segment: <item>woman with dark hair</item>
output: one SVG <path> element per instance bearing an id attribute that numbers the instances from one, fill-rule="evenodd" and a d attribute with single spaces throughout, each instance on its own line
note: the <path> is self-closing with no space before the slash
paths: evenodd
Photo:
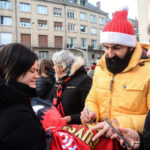
<path id="1" fill-rule="evenodd" d="M 46 136 L 41 124 L 39 120 L 36 115 L 32 109 L 30 101 L 31 98 L 36 96 L 35 87 L 35 82 L 38 77 L 37 68 L 37 55 L 31 51 L 31 50 L 20 44 L 8 44 L 10 45 L 3 46 L 0 50 L 0 149 L 3 150 L 46 150 Z"/>
<path id="2" fill-rule="evenodd" d="M 39 62 L 39 69 L 38 73 L 40 77 L 41 78 L 37 79 L 36 84 L 36 90 L 38 97 L 39 97 L 46 100 L 48 99 L 48 96 L 50 92 L 54 85 L 55 81 L 55 73 L 53 68 L 53 64 L 52 60 L 45 59 L 41 59 Z"/>

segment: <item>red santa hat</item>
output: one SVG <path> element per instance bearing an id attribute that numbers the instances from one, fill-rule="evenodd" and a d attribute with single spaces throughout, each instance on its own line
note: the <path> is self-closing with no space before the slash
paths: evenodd
<path id="1" fill-rule="evenodd" d="M 136 43 L 136 39 L 134 33 L 133 27 L 131 23 L 127 20 L 128 12 L 128 7 L 124 6 L 121 10 L 115 12 L 113 16 L 113 18 L 104 28 L 102 33 L 101 34 L 101 43 L 117 44 L 122 45 L 128 46 L 131 47 L 135 47 Z"/>

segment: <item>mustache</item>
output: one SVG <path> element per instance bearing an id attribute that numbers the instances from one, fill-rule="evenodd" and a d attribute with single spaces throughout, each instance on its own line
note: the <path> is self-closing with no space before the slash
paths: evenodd
<path id="1" fill-rule="evenodd" d="M 118 63 L 122 61 L 122 59 L 117 56 L 115 56 L 111 58 L 107 57 L 106 56 L 106 60 L 110 63 Z"/>

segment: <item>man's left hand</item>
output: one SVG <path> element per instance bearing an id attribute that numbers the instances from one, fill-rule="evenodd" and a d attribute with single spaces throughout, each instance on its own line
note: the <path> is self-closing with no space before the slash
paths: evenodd
<path id="1" fill-rule="evenodd" d="M 96 126 L 90 128 L 90 130 L 98 130 L 99 129 L 98 133 L 91 139 L 94 141 L 96 140 L 103 135 L 104 136 L 109 138 L 114 134 L 112 130 L 106 122 L 105 121 L 103 122 L 98 123 Z"/>

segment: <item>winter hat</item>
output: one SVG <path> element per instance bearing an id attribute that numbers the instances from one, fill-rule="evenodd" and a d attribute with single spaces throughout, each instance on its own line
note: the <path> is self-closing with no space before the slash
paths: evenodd
<path id="1" fill-rule="evenodd" d="M 101 34 L 101 43 L 117 44 L 122 45 L 128 46 L 131 47 L 135 47 L 136 43 L 136 39 L 134 33 L 133 27 L 131 23 L 127 20 L 128 11 L 128 7 L 125 7 L 120 10 L 115 12 L 113 16 L 113 18 L 104 28 L 102 33 Z"/>

